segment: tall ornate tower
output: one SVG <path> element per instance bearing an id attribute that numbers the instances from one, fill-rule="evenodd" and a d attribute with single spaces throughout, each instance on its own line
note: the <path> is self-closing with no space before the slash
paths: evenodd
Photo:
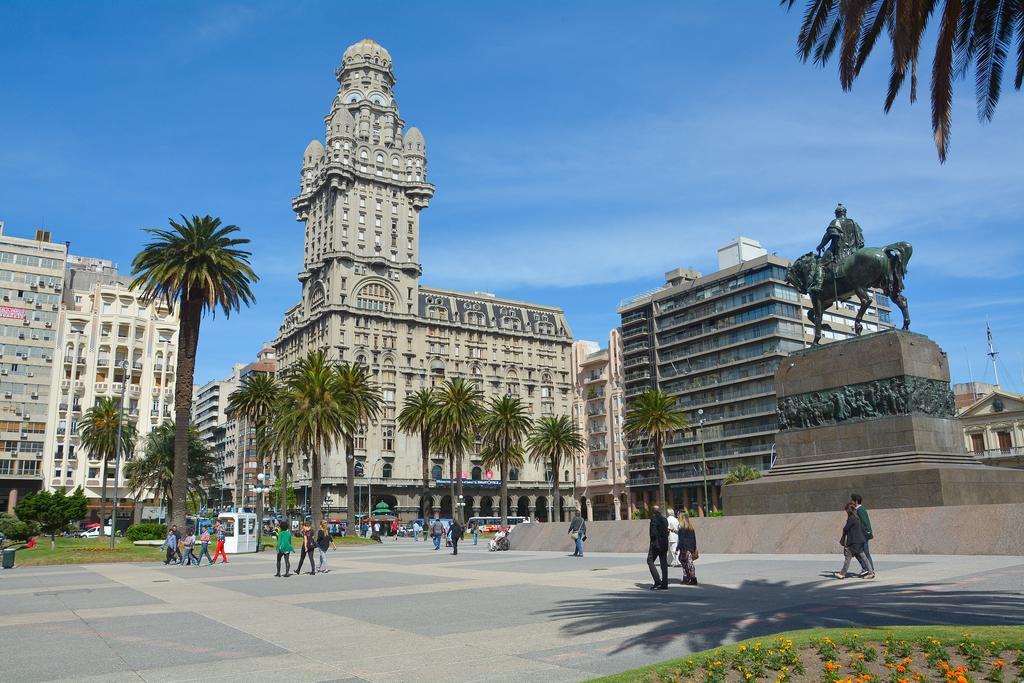
<path id="1" fill-rule="evenodd" d="M 299 194 L 292 202 L 298 220 L 305 223 L 304 266 L 298 277 L 303 286 L 304 317 L 314 324 L 321 317 L 321 342 L 343 349 L 348 346 L 339 327 L 334 330 L 327 312 L 373 311 L 411 317 L 417 312 L 419 264 L 419 212 L 428 205 L 435 187 L 426 182 L 425 140 L 417 128 L 410 128 L 403 136 L 403 124 L 393 90 L 396 81 L 389 52 L 371 39 L 365 39 L 347 48 L 336 72 L 339 87 L 326 118 L 325 144 L 315 139 L 308 144 L 303 157 Z"/>

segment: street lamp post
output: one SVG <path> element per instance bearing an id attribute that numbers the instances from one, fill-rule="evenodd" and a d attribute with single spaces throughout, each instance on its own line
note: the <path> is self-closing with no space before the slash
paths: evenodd
<path id="1" fill-rule="evenodd" d="M 262 472 L 256 476 L 258 484 L 252 488 L 253 493 L 257 496 L 257 552 L 261 552 L 261 538 L 263 523 L 263 516 L 262 512 L 263 504 L 263 494 L 271 490 L 269 486 L 272 480 L 272 476 L 269 476 Z"/>
<path id="2" fill-rule="evenodd" d="M 379 457 L 371 466 L 368 478 L 367 520 L 372 514 L 372 479 L 374 470 L 377 464 L 378 464 L 384 461 Z"/>
<path id="3" fill-rule="evenodd" d="M 704 411 L 702 408 L 697 410 L 699 418 L 699 435 L 700 439 L 703 475 L 705 517 L 710 517 L 710 504 L 708 494 L 707 467 L 703 429 L 705 418 L 703 417 Z"/>
<path id="4" fill-rule="evenodd" d="M 112 551 L 115 546 L 115 540 L 117 521 L 117 507 L 119 492 L 119 475 L 120 461 L 122 446 L 122 430 L 124 406 L 124 400 L 126 388 L 129 379 L 128 374 L 129 362 L 125 360 L 117 364 L 124 372 L 121 391 L 118 418 L 118 424 L 116 440 L 116 446 L 113 499 L 111 519 L 111 537 L 110 541 Z"/>

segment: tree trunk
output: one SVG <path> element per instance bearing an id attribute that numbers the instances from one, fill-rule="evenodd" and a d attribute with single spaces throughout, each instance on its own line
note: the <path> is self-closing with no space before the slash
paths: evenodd
<path id="1" fill-rule="evenodd" d="M 557 459 L 553 457 L 551 462 L 552 466 L 553 486 L 553 508 L 552 521 L 557 521 L 561 523 L 562 519 L 560 501 L 560 490 L 559 469 L 560 463 Z"/>
<path id="2" fill-rule="evenodd" d="M 428 517 L 426 506 L 426 499 L 429 494 L 429 430 L 424 429 L 420 433 L 422 465 L 422 473 L 423 489 L 420 502 L 421 516 L 425 521 Z"/>
<path id="3" fill-rule="evenodd" d="M 457 489 L 456 491 L 457 497 L 452 500 L 453 512 L 453 519 L 457 519 L 462 524 L 462 507 L 458 504 L 462 500 L 463 492 L 462 467 L 463 454 L 459 452 L 456 458 L 456 463 Z"/>
<path id="4" fill-rule="evenodd" d="M 658 479 L 659 495 L 658 504 L 665 508 L 666 504 L 665 493 L 664 472 L 663 467 L 662 436 L 660 432 L 655 436 L 655 448 L 656 468 Z"/>
<path id="5" fill-rule="evenodd" d="M 501 526 L 504 527 L 508 525 L 508 492 L 507 477 L 508 463 L 507 459 L 502 459 L 500 469 L 501 482 L 500 486 L 501 502 L 500 512 L 501 518 Z"/>
<path id="6" fill-rule="evenodd" d="M 288 514 L 287 501 L 287 454 L 283 451 L 280 455 L 280 475 L 279 508 L 279 514 L 286 518 Z"/>
<path id="7" fill-rule="evenodd" d="M 352 536 L 356 535 L 355 484 L 355 477 L 354 438 L 350 435 L 345 435 L 344 440 L 346 454 L 347 488 L 346 492 L 347 500 L 346 508 L 347 512 L 347 526 L 346 535 Z"/>
<path id="8" fill-rule="evenodd" d="M 105 535 L 104 528 L 104 522 L 102 515 L 105 509 L 107 485 L 107 475 L 108 459 L 105 455 L 103 459 L 102 468 L 102 481 L 101 490 L 100 513 L 100 536 Z M 114 528 L 112 524 L 111 534 L 114 534 Z"/>
<path id="9" fill-rule="evenodd" d="M 321 466 L 320 452 L 314 452 L 311 456 L 311 479 L 310 502 L 310 513 L 312 517 L 312 529 L 318 529 L 322 516 Z"/>
<path id="10" fill-rule="evenodd" d="M 202 313 L 203 302 L 201 298 L 186 296 L 181 305 L 178 343 L 176 360 L 177 368 L 175 379 L 175 424 L 174 455 L 170 522 L 182 529 L 186 528 L 188 476 L 188 440 L 191 415 L 192 398 L 195 364 Z M 127 372 L 123 381 L 128 381 Z"/>
<path id="11" fill-rule="evenodd" d="M 456 495 L 456 455 L 449 455 L 450 471 L 450 514 L 452 519 L 455 519 Z"/>

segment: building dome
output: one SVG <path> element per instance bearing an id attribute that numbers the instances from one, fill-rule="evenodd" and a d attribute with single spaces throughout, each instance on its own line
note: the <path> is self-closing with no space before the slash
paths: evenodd
<path id="1" fill-rule="evenodd" d="M 303 160 L 305 166 L 310 166 L 315 164 L 324 156 L 325 152 L 323 145 L 317 139 L 313 139 L 306 147 Z"/>
<path id="2" fill-rule="evenodd" d="M 375 63 L 381 63 L 386 66 L 391 64 L 391 56 L 387 50 L 375 41 L 369 38 L 364 39 L 352 45 L 345 50 L 342 61 L 347 64 L 351 58 L 373 62 L 375 58 L 379 61 Z"/>

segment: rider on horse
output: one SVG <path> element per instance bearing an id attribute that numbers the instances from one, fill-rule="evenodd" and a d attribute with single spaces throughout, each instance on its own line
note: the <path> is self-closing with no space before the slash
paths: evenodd
<path id="1" fill-rule="evenodd" d="M 853 220 L 847 217 L 846 209 L 840 202 L 835 210 L 835 218 L 828 226 L 822 239 L 817 248 L 817 254 L 821 257 L 823 249 L 827 248 L 822 261 L 826 277 L 830 276 L 837 277 L 842 275 L 841 266 L 844 259 L 858 249 L 865 247 L 863 236 L 860 226 Z"/>

